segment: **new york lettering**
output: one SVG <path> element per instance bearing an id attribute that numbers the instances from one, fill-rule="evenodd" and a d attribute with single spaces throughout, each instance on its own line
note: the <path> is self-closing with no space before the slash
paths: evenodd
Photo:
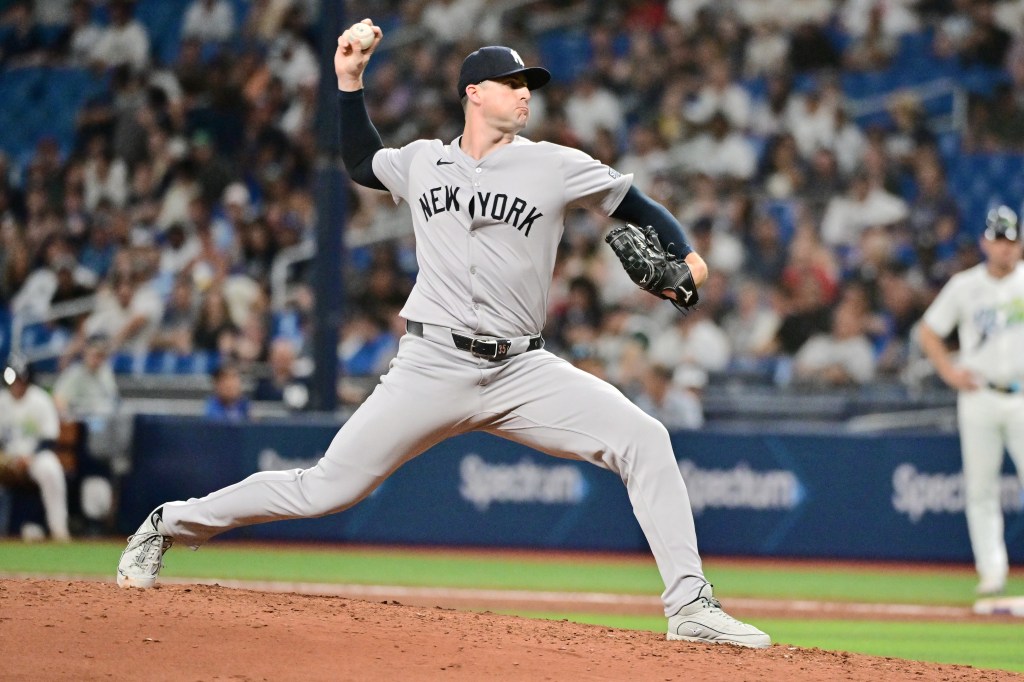
<path id="1" fill-rule="evenodd" d="M 478 192 L 469 200 L 468 209 L 470 218 L 476 218 L 479 207 L 479 217 L 489 217 L 496 221 L 511 225 L 528 237 L 536 220 L 544 215 L 539 210 L 519 197 L 511 198 L 505 193 Z M 460 188 L 447 186 L 433 188 L 419 196 L 418 202 L 423 212 L 424 218 L 428 221 L 439 213 L 462 210 L 458 195 Z"/>

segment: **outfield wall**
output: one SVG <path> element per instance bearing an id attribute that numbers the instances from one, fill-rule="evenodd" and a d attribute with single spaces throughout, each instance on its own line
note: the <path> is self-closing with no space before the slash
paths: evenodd
<path id="1" fill-rule="evenodd" d="M 851 435 L 791 433 L 736 433 L 709 431 L 675 433 L 672 442 L 691 496 L 701 551 L 706 555 L 736 555 L 969 561 L 971 557 L 964 518 L 958 439 L 951 435 Z M 469 434 L 444 442 L 402 467 L 368 498 L 346 512 L 321 519 L 279 522 L 234 531 L 230 536 L 255 539 L 611 550 L 640 550 L 646 547 L 621 481 L 614 475 L 591 465 L 552 458 L 487 434 Z M 334 421 L 286 420 L 235 425 L 193 418 L 140 416 L 135 426 L 134 469 L 124 483 L 119 512 L 118 529 L 130 533 L 149 510 L 162 501 L 199 496 L 237 481 L 257 471 L 309 467 L 320 457 L 339 425 Z M 1011 561 L 1024 561 L 1024 514 L 1021 489 L 1008 461 L 1004 469 L 1002 496 Z"/>

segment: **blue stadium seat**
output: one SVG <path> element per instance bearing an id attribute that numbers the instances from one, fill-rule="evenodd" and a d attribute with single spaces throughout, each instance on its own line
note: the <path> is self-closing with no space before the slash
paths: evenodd
<path id="1" fill-rule="evenodd" d="M 588 69 L 592 56 L 588 37 L 584 31 L 572 31 L 554 30 L 546 33 L 538 39 L 538 47 L 542 62 L 551 73 L 554 81 L 562 83 L 568 83 L 576 80 L 579 75 Z"/>
<path id="2" fill-rule="evenodd" d="M 178 54 L 183 17 L 191 0 L 139 0 L 135 12 L 136 19 L 146 27 L 151 43 L 151 56 L 158 64 L 165 65 L 173 64 Z"/>

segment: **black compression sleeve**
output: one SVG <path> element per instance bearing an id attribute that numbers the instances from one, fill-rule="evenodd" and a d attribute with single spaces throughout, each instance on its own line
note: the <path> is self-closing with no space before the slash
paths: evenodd
<path id="1" fill-rule="evenodd" d="M 681 259 L 693 251 L 678 220 L 664 207 L 650 198 L 635 186 L 631 186 L 610 217 L 641 226 L 651 225 L 655 230 L 662 245 L 668 250 L 671 243 L 671 252 Z"/>
<path id="2" fill-rule="evenodd" d="M 371 188 L 383 190 L 387 189 L 375 175 L 372 168 L 372 160 L 375 153 L 384 147 L 377 131 L 370 120 L 366 109 L 362 90 L 352 92 L 339 91 L 339 129 L 342 160 L 350 177 L 358 184 Z"/>

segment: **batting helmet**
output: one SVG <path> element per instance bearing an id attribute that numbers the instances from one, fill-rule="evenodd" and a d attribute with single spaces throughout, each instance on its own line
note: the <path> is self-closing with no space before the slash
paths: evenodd
<path id="1" fill-rule="evenodd" d="M 1002 238 L 1011 241 L 1016 242 L 1019 237 L 1018 217 L 1016 213 L 1007 206 L 1002 205 L 990 210 L 987 217 L 984 235 L 986 239 L 993 240 Z"/>

